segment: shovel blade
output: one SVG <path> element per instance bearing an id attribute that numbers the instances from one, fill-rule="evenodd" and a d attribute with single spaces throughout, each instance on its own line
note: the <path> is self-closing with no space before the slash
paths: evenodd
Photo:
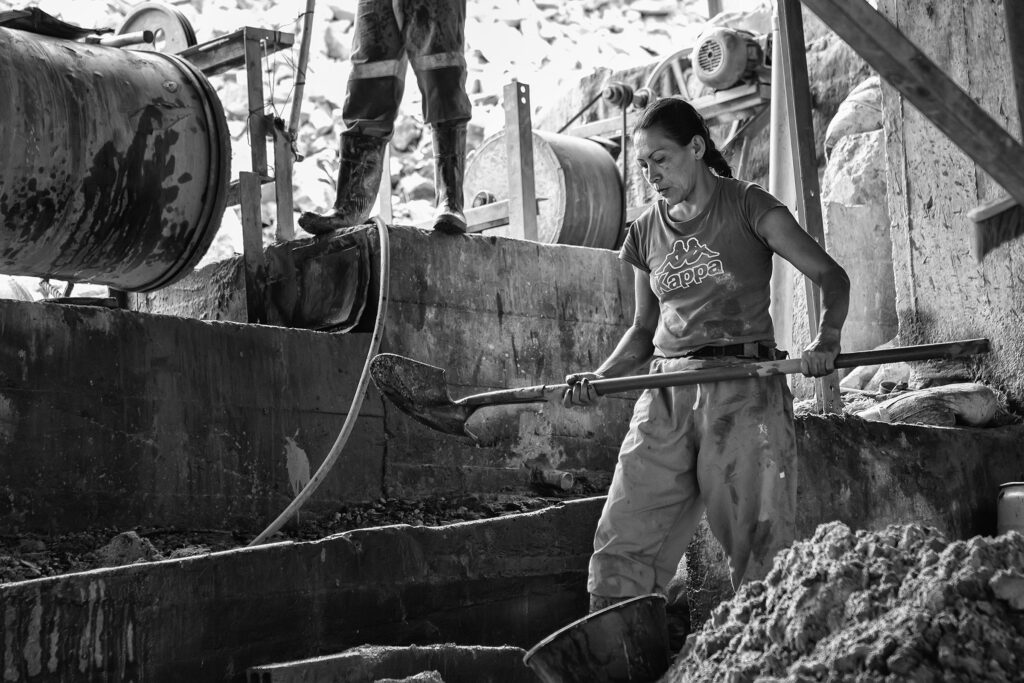
<path id="1" fill-rule="evenodd" d="M 375 356 L 371 361 L 370 374 L 377 389 L 399 409 L 416 420 L 432 428 L 448 434 L 473 437 L 465 428 L 467 420 L 475 408 L 456 404 L 450 396 L 443 369 L 395 354 L 383 353 Z"/>

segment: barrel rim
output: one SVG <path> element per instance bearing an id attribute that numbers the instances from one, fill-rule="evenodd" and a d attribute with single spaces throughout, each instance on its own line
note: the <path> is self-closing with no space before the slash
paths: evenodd
<path id="1" fill-rule="evenodd" d="M 561 638 L 566 634 L 577 630 L 582 626 L 588 623 L 594 622 L 609 613 L 614 613 L 633 608 L 638 603 L 647 603 L 660 601 L 667 604 L 667 597 L 659 593 L 650 593 L 630 598 L 625 598 L 621 601 L 600 610 L 595 611 L 561 628 L 547 636 L 527 651 L 523 658 L 524 663 L 529 664 L 528 660 L 532 658 L 539 652 Z"/>
<path id="2" fill-rule="evenodd" d="M 183 57 L 161 52 L 149 52 L 148 54 L 159 55 L 177 65 L 184 75 L 191 78 L 195 87 L 204 94 L 204 112 L 216 128 L 210 133 L 215 137 L 214 144 L 210 146 L 210 159 L 207 189 L 204 198 L 212 189 L 213 201 L 203 201 L 203 210 L 193 231 L 194 241 L 175 265 L 166 270 L 149 283 L 132 290 L 140 293 L 152 291 L 169 285 L 181 278 L 199 262 L 209 249 L 219 229 L 227 204 L 231 170 L 230 134 L 222 102 L 214 87 L 198 67 Z"/>

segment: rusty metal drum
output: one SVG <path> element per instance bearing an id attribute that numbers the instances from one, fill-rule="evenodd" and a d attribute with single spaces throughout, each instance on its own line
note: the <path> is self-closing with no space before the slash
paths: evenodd
<path id="1" fill-rule="evenodd" d="M 664 596 L 655 593 L 627 599 L 579 619 L 543 639 L 526 653 L 523 660 L 544 683 L 620 683 L 659 680 L 671 664 Z"/>
<path id="2" fill-rule="evenodd" d="M 75 42 L 0 27 L 0 79 L 5 93 L 0 99 L 0 221 L 0 272 L 106 285 L 129 291 L 148 291 L 170 284 L 188 273 L 210 246 L 226 205 L 230 171 L 230 141 L 221 102 L 209 82 L 193 64 L 173 55 Z"/>
<path id="3" fill-rule="evenodd" d="M 997 498 L 997 534 L 1002 534 L 1011 530 L 1016 530 L 1024 534 L 1024 482 L 1008 482 L 1001 485 Z"/>
<path id="4" fill-rule="evenodd" d="M 599 143 L 583 138 L 535 130 L 532 134 L 536 196 L 539 200 L 538 241 L 542 242 L 612 249 L 617 247 L 624 232 L 624 207 L 621 176 L 612 155 Z M 496 200 L 508 199 L 508 156 L 504 131 L 488 137 L 467 161 L 464 177 L 464 191 L 466 206 L 472 206 L 473 199 L 479 192 L 487 192 Z M 488 234 L 509 235 L 507 227 L 492 229 Z"/>

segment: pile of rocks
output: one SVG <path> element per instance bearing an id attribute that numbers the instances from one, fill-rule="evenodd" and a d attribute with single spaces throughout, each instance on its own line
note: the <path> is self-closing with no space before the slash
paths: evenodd
<path id="1" fill-rule="evenodd" d="M 1024 536 L 1016 532 L 952 543 L 935 530 L 917 525 L 892 525 L 879 532 L 853 531 L 840 522 L 821 525 L 813 537 L 780 554 L 766 580 L 744 584 L 733 599 L 719 606 L 700 632 L 693 634 L 664 681 L 712 680 L 739 683 L 750 681 L 875 681 L 1018 680 L 1024 658 Z"/>

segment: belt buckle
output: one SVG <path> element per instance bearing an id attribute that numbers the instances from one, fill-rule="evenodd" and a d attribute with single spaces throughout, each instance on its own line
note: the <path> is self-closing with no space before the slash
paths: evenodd
<path id="1" fill-rule="evenodd" d="M 744 357 L 759 358 L 760 356 L 761 345 L 756 342 L 749 342 L 742 345 L 742 354 Z"/>

